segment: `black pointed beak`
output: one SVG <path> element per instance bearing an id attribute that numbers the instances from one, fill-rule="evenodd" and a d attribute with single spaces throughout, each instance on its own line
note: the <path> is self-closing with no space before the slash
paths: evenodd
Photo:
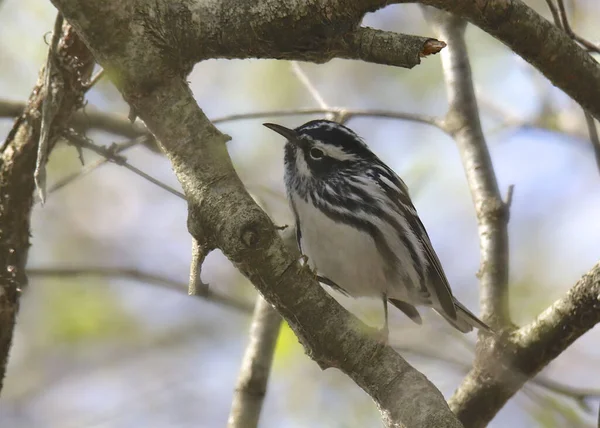
<path id="1" fill-rule="evenodd" d="M 264 126 L 268 128 L 281 135 L 289 141 L 293 143 L 297 141 L 298 137 L 296 131 L 277 124 L 269 123 L 263 123 Z"/>

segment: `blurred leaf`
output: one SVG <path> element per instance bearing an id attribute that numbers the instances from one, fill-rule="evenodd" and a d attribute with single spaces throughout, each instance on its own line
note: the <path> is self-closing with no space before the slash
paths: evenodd
<path id="1" fill-rule="evenodd" d="M 276 371 L 283 365 L 287 365 L 294 355 L 303 354 L 303 347 L 300 345 L 296 336 L 287 323 L 283 322 L 279 335 L 274 356 L 274 367 Z"/>
<path id="2" fill-rule="evenodd" d="M 537 408 L 532 411 L 532 416 L 540 425 L 540 427 L 556 428 L 557 427 L 571 427 L 573 428 L 586 426 L 580 414 L 570 405 L 565 400 L 549 396 L 545 396 L 540 401 L 540 405 L 535 407 Z"/>
<path id="3" fill-rule="evenodd" d="M 43 326 L 44 334 L 51 343 L 60 343 L 75 344 L 83 341 L 103 339 L 113 339 L 132 335 L 137 329 L 136 320 L 126 312 L 120 304 L 119 298 L 110 288 L 97 285 L 96 281 L 47 280 L 43 285 L 46 295 L 42 309 L 40 325 Z"/>

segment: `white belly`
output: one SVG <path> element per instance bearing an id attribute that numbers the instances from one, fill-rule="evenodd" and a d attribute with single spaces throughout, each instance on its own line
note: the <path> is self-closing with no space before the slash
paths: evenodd
<path id="1" fill-rule="evenodd" d="M 320 275 L 329 279 L 334 282 L 353 297 L 381 297 L 384 293 L 389 297 L 411 302 L 411 300 L 402 284 L 403 279 L 401 273 L 394 278 L 390 278 L 390 268 L 380 256 L 374 240 L 371 236 L 364 232 L 344 224 L 337 223 L 311 206 L 306 202 L 298 198 L 294 198 L 294 204 L 301 223 L 301 246 L 303 254 L 307 256 L 309 265 Z M 390 233 L 395 234 L 392 229 Z"/>

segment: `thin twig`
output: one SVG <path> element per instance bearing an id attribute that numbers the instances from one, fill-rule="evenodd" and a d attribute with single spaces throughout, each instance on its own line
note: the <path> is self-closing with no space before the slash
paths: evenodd
<path id="1" fill-rule="evenodd" d="M 160 286 L 181 292 L 186 290 L 188 284 L 159 275 L 145 272 L 131 268 L 84 266 L 73 268 L 59 268 L 55 267 L 47 268 L 31 268 L 27 269 L 27 275 L 31 276 L 48 277 L 70 277 L 89 276 L 109 278 L 123 278 Z M 252 306 L 247 303 L 219 293 L 214 291 L 210 291 L 197 297 L 246 313 L 252 313 Z"/>
<path id="2" fill-rule="evenodd" d="M 109 162 L 109 158 L 102 158 L 86 165 L 78 171 L 68 175 L 60 179 L 51 186 L 47 191 L 48 194 L 55 192 L 85 176 L 97 169 L 101 166 Z M 113 149 L 115 154 L 120 153 L 136 145 L 141 144 L 146 140 L 153 137 L 146 135 L 135 139 L 115 144 Z M 40 202 L 37 198 L 34 202 Z"/>
<path id="3" fill-rule="evenodd" d="M 547 5 L 552 15 L 555 24 L 560 23 L 560 18 L 559 13 L 555 4 L 553 0 L 546 0 Z"/>
<path id="4" fill-rule="evenodd" d="M 324 114 L 327 120 L 332 120 L 342 124 L 346 123 L 351 119 L 352 115 L 351 113 L 343 109 L 338 109 L 334 111 L 328 104 L 309 78 L 307 74 L 302 69 L 297 61 L 291 61 L 292 69 L 295 75 L 305 87 L 311 96 L 324 111 L 328 111 Z"/>
<path id="5" fill-rule="evenodd" d="M 599 53 L 600 49 L 586 40 L 581 38 L 574 33 L 570 26 L 565 6 L 563 0 L 557 0 L 560 18 L 556 12 L 556 8 L 553 3 L 553 0 L 546 0 L 549 8 L 553 16 L 554 20 L 556 26 L 562 29 L 572 38 L 588 48 L 588 50 L 594 50 Z M 595 119 L 587 110 L 583 109 L 590 139 L 594 153 L 598 170 L 600 171 L 600 141 L 595 123 Z"/>
<path id="6" fill-rule="evenodd" d="M 243 120 L 249 120 L 270 117 L 280 117 L 310 115 L 325 115 L 329 114 L 346 116 L 351 118 L 358 117 L 378 118 L 411 121 L 436 127 L 443 130 L 441 118 L 418 114 L 381 109 L 357 109 L 341 107 L 330 107 L 328 108 L 309 108 L 287 109 L 245 113 L 237 113 L 214 118 L 210 120 L 215 124 Z M 128 119 L 121 115 L 91 110 L 93 111 L 76 112 L 70 124 L 78 129 L 97 129 L 131 138 L 143 135 L 148 131 L 142 126 L 132 125 Z M 0 117 L 16 117 L 20 115 L 25 107 L 25 103 L 0 99 Z"/>
<path id="7" fill-rule="evenodd" d="M 584 110 L 585 112 L 585 117 L 589 135 L 590 139 L 595 156 L 597 167 L 600 172 L 600 141 L 594 117 L 588 112 Z"/>
<path id="8" fill-rule="evenodd" d="M 207 254 L 200 243 L 194 238 L 192 238 L 192 255 L 190 267 L 190 274 L 188 288 L 188 294 L 192 296 L 201 295 L 207 293 L 209 289 L 209 285 L 201 281 L 201 268 Z"/>
<path id="9" fill-rule="evenodd" d="M 307 75 L 302 69 L 297 61 L 291 61 L 291 67 L 294 74 L 306 89 L 319 106 L 325 110 L 330 108 L 320 93 L 316 88 Z M 327 113 L 326 117 L 330 120 L 333 120 L 333 113 Z"/>
<path id="10" fill-rule="evenodd" d="M 104 75 L 105 71 L 102 67 L 96 74 L 91 77 L 89 81 L 86 85 L 86 91 L 90 89 L 95 86 Z"/>
<path id="11" fill-rule="evenodd" d="M 90 150 L 104 157 L 110 161 L 124 167 L 150 182 L 158 186 L 174 195 L 179 197 L 184 200 L 186 199 L 184 194 L 154 178 L 128 163 L 124 157 L 114 153 L 117 148 L 115 144 L 112 145 L 108 148 L 96 145 L 86 138 L 72 132 L 67 132 L 63 134 L 66 139 L 74 144 Z"/>
<path id="12" fill-rule="evenodd" d="M 589 51 L 600 53 L 600 46 L 599 46 L 576 34 L 572 29 L 569 23 L 567 14 L 565 6 L 563 0 L 557 0 L 559 10 L 562 23 L 562 27 L 565 31 L 571 38 L 579 43 L 585 47 Z M 555 20 L 555 24 L 560 27 L 557 23 L 553 12 L 553 16 Z M 550 8 L 550 0 L 547 0 L 547 2 Z"/>
<path id="13" fill-rule="evenodd" d="M 504 204 L 504 209 L 506 217 L 507 224 L 510 220 L 510 216 L 511 208 L 513 200 L 515 184 L 511 184 L 508 186 L 506 198 Z"/>
<path id="14" fill-rule="evenodd" d="M 358 109 L 333 107 L 327 108 L 305 108 L 285 110 L 278 110 L 248 113 L 233 114 L 215 118 L 211 120 L 214 124 L 233 121 L 263 118 L 268 117 L 281 117 L 301 115 L 313 115 L 330 114 L 334 116 L 379 118 L 412 121 L 437 127 L 443 131 L 442 119 L 431 116 L 410 113 L 379 109 Z"/>
<path id="15" fill-rule="evenodd" d="M 50 136 L 54 118 L 59 107 L 62 92 L 60 89 L 63 85 L 61 78 L 56 69 L 56 54 L 60 37 L 62 33 L 63 19 L 62 13 L 58 12 L 55 21 L 51 42 L 49 46 L 44 74 L 44 97 L 42 107 L 41 125 L 36 162 L 34 173 L 34 180 L 40 200 L 44 203 L 46 196 L 46 166 Z"/>
<path id="16" fill-rule="evenodd" d="M 490 155 L 481 126 L 468 55 L 464 36 L 466 22 L 449 14 L 426 8 L 426 15 L 440 38 L 448 42 L 448 48 L 441 52 L 442 62 L 448 97 L 449 109 L 445 123 L 446 130 L 454 137 L 459 149 L 477 216 L 478 223 L 481 257 L 481 265 L 479 274 L 480 288 L 481 316 L 493 329 L 500 331 L 511 326 L 508 301 L 508 277 L 509 267 L 507 222 L 509 217 L 507 208 L 502 199 Z"/>
<path id="17" fill-rule="evenodd" d="M 265 395 L 273 357 L 281 324 L 281 317 L 274 308 L 259 295 L 257 299 L 249 335 L 249 341 L 243 359 L 235 390 L 227 426 L 229 428 L 256 428 L 258 423 Z"/>

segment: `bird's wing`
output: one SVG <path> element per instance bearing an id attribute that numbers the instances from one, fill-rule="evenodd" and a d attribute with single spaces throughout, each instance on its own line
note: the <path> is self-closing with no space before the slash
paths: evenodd
<path id="1" fill-rule="evenodd" d="M 408 223 L 413 232 L 421 241 L 428 265 L 427 274 L 428 284 L 427 294 L 434 294 L 431 297 L 438 301 L 441 308 L 450 319 L 456 319 L 456 309 L 449 283 L 441 265 L 441 263 L 433 247 L 427 232 L 418 215 L 409 195 L 408 188 L 401 178 L 382 162 L 375 172 L 379 177 L 378 183 L 390 200 L 395 203 L 396 207 Z M 428 287 L 432 287 L 431 291 Z"/>

